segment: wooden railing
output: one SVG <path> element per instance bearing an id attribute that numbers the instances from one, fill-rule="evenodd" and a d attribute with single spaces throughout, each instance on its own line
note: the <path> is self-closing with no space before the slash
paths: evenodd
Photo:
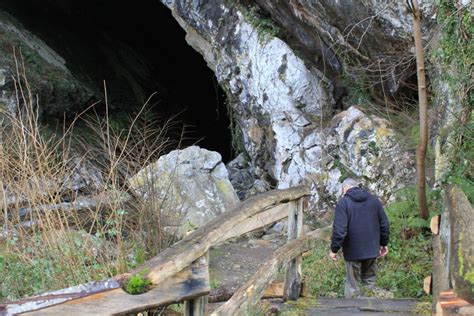
<path id="1" fill-rule="evenodd" d="M 301 285 L 301 253 L 310 250 L 329 228 L 316 230 L 301 237 L 303 213 L 303 197 L 310 195 L 309 187 L 300 186 L 283 190 L 270 191 L 244 201 L 231 211 L 225 212 L 130 273 L 99 282 L 94 282 L 48 293 L 0 306 L 0 315 L 12 315 L 24 313 L 28 315 L 77 315 L 81 314 L 94 315 L 118 315 L 134 313 L 174 303 L 185 302 L 185 315 L 207 315 L 207 295 L 210 291 L 208 264 L 208 252 L 211 247 L 230 238 L 239 236 L 288 217 L 288 243 L 274 252 L 272 256 L 264 263 L 254 277 L 236 291 L 229 300 L 211 315 L 232 315 L 245 314 L 262 296 L 265 290 L 274 279 L 278 271 L 287 266 L 284 293 L 285 299 L 295 299 L 300 295 Z M 154 288 L 144 294 L 132 295 L 125 292 L 122 288 L 123 282 L 132 274 L 140 273 L 152 282 Z"/>

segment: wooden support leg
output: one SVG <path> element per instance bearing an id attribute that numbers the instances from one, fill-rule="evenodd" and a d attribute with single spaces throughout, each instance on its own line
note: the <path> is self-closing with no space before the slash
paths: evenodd
<path id="1" fill-rule="evenodd" d="M 204 296 L 202 296 L 191 300 L 185 301 L 184 308 L 184 315 L 187 316 L 202 316 L 207 315 L 208 295 Z"/>
<path id="2" fill-rule="evenodd" d="M 302 281 L 301 278 L 301 255 L 290 261 L 287 269 L 284 289 L 283 296 L 284 300 L 297 300 L 300 294 Z M 299 238 L 302 232 L 303 218 L 303 199 L 299 199 L 299 200 L 291 202 L 291 208 L 290 213 L 288 219 L 288 241 Z"/>
<path id="3" fill-rule="evenodd" d="M 204 295 L 206 296 L 201 296 L 184 302 L 184 316 L 202 316 L 207 315 L 208 305 L 208 301 L 209 295 Z M 203 264 L 208 265 L 209 259 L 209 254 L 207 251 L 206 254 L 203 256 L 197 259 L 198 262 Z"/>

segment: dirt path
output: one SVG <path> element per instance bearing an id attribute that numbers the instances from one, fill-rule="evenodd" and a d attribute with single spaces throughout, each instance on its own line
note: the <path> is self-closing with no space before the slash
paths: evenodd
<path id="1" fill-rule="evenodd" d="M 212 289 L 224 289 L 228 291 L 235 291 L 238 287 L 246 282 L 258 269 L 261 263 L 265 261 L 273 252 L 276 249 L 283 245 L 286 241 L 286 236 L 277 234 L 263 235 L 262 238 L 252 238 L 242 237 L 238 239 L 226 242 L 210 249 L 210 277 Z"/>

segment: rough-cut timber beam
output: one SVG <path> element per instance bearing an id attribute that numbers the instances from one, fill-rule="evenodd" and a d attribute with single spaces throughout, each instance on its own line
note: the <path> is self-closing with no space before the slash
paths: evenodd
<path id="1" fill-rule="evenodd" d="M 436 215 L 432 217 L 430 223 L 430 228 L 433 235 L 439 235 L 440 220 L 441 216 L 442 215 Z"/>
<path id="2" fill-rule="evenodd" d="M 224 241 L 231 238 L 236 237 L 248 232 L 258 229 L 275 222 L 284 219 L 288 217 L 290 210 L 290 203 L 284 203 L 271 208 L 262 212 L 249 217 L 245 220 L 230 229 L 226 234 L 221 237 L 218 242 Z"/>
<path id="3" fill-rule="evenodd" d="M 178 273 L 144 294 L 134 295 L 128 294 L 120 287 L 113 289 L 95 293 L 91 293 L 81 298 L 70 299 L 64 302 L 55 301 L 56 305 L 46 307 L 38 304 L 44 303 L 42 300 L 30 301 L 29 304 L 10 304 L 0 311 L 0 315 L 15 315 L 21 313 L 21 315 L 42 316 L 54 315 L 58 316 L 67 315 L 127 315 L 160 306 L 179 302 L 185 300 L 189 300 L 207 295 L 210 291 L 208 266 L 206 261 L 199 259 L 186 269 Z M 47 297 L 42 299 L 48 301 Z"/>
<path id="4" fill-rule="evenodd" d="M 271 257 L 264 263 L 253 277 L 234 294 L 231 299 L 211 314 L 212 316 L 225 315 L 247 315 L 249 310 L 258 302 L 271 282 L 272 282 L 278 272 L 284 267 L 294 258 L 306 251 L 315 247 L 316 243 L 322 239 L 326 234 L 330 232 L 331 227 L 329 226 L 311 232 L 298 239 L 289 242 L 275 251 Z"/>
<path id="5" fill-rule="evenodd" d="M 291 260 L 288 266 L 285 278 L 284 297 L 285 300 L 297 300 L 300 294 L 301 290 L 301 266 L 302 256 L 300 255 L 295 258 Z M 301 198 L 300 200 L 291 202 L 292 207 L 290 213 L 288 217 L 288 241 L 290 241 L 298 238 L 301 236 L 303 223 L 303 201 Z"/>
<path id="6" fill-rule="evenodd" d="M 440 293 L 436 306 L 436 316 L 464 315 L 474 315 L 474 306 L 468 302 L 460 298 L 455 294 L 453 290 L 448 290 Z"/>

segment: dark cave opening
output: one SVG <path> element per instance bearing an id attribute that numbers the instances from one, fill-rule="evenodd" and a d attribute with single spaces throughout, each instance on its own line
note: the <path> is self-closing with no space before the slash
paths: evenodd
<path id="1" fill-rule="evenodd" d="M 196 142 L 200 146 L 210 150 L 218 151 L 226 162 L 232 159 L 231 136 L 224 92 L 218 85 L 213 72 L 207 66 L 202 56 L 184 41 L 185 33 L 172 16 L 170 10 L 157 0 L 118 1 L 104 0 L 85 0 L 81 1 L 69 0 L 1 0 L 0 8 L 17 18 L 25 27 L 44 41 L 66 60 L 66 65 L 78 78 L 91 84 L 100 96 L 105 80 L 110 109 L 119 113 L 137 111 L 153 92 L 157 92 L 152 100 L 153 110 L 164 119 L 178 115 L 177 119 L 187 126 L 187 139 L 183 145 L 188 145 Z"/>

